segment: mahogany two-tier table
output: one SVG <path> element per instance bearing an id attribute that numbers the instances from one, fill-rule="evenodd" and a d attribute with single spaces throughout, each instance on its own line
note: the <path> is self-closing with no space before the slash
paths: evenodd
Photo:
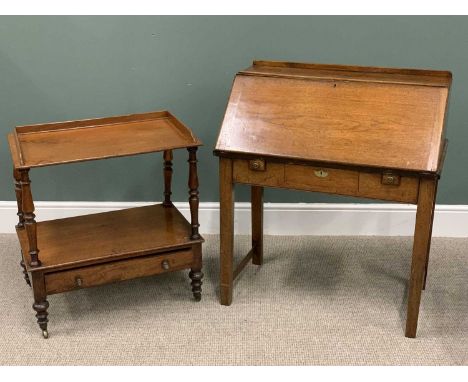
<path id="1" fill-rule="evenodd" d="M 196 152 L 201 143 L 188 128 L 167 111 L 94 119 L 16 127 L 8 136 L 14 167 L 14 175 L 19 221 L 16 228 L 22 251 L 21 264 L 26 282 L 32 287 L 34 296 L 33 308 L 44 337 L 48 337 L 48 295 L 125 280 L 189 268 L 193 295 L 198 302 L 201 298 L 202 270 L 202 238 L 199 233 L 198 212 L 198 185 Z M 135 155 L 152 152 L 163 152 L 164 201 L 160 204 L 48 221 L 36 222 L 29 173 L 31 168 L 116 157 Z M 189 176 L 188 182 L 191 222 L 187 221 L 171 201 L 171 190 L 173 149 L 188 149 Z"/>
<path id="2" fill-rule="evenodd" d="M 250 261 L 260 266 L 263 260 L 263 187 L 271 187 L 311 191 L 415 204 L 417 208 L 407 310 L 406 337 L 415 337 L 421 296 L 426 279 L 437 185 L 441 171 L 447 142 L 444 137 L 445 120 L 452 75 L 446 71 L 348 66 L 262 61 L 254 61 L 253 65 L 236 75 L 214 153 L 219 156 L 220 174 L 220 262 L 220 298 L 223 305 L 231 305 L 234 279 Z M 234 187 L 236 183 L 251 184 L 252 222 L 252 248 L 244 259 L 235 267 L 233 263 Z M 388 251 L 389 261 L 393 255 L 390 247 Z"/>

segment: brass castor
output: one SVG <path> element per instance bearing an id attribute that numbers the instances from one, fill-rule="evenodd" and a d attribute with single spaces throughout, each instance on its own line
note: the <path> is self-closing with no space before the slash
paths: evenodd
<path id="1" fill-rule="evenodd" d="M 194 294 L 194 298 L 196 302 L 197 302 L 201 301 L 201 294 Z"/>
<path id="2" fill-rule="evenodd" d="M 49 334 L 47 330 L 43 330 L 42 333 L 44 339 L 45 339 L 49 338 Z"/>

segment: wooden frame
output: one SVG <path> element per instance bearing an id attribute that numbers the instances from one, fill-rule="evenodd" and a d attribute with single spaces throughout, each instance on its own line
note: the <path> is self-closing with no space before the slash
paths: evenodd
<path id="1" fill-rule="evenodd" d="M 199 233 L 198 211 L 199 197 L 196 152 L 201 143 L 189 129 L 168 112 L 159 112 L 79 121 L 18 127 L 8 136 L 14 165 L 14 175 L 19 221 L 16 228 L 22 251 L 21 265 L 26 282 L 33 288 L 34 300 L 33 308 L 44 337 L 48 337 L 48 295 L 125 280 L 189 268 L 192 290 L 195 300 L 200 302 L 202 279 L 202 244 L 204 240 Z M 163 151 L 164 196 L 163 203 L 143 207 L 41 222 L 36 222 L 29 172 L 30 168 L 159 151 Z M 171 201 L 172 165 L 172 149 L 187 148 L 189 156 L 189 174 L 188 179 L 191 222 L 187 222 Z"/>
<path id="2" fill-rule="evenodd" d="M 407 321 L 405 335 L 411 338 L 416 337 L 421 291 L 425 288 L 437 186 L 443 164 L 447 143 L 444 137 L 445 119 L 451 80 L 451 72 L 410 69 L 401 69 L 259 61 L 254 61 L 253 66 L 237 74 L 214 153 L 219 157 L 220 181 L 220 300 L 222 305 L 231 305 L 234 279 L 250 261 L 257 265 L 263 263 L 263 187 L 294 189 L 416 204 L 417 208 L 413 253 L 409 285 Z M 235 267 L 233 263 L 234 231 L 234 190 L 236 182 L 251 185 L 252 215 L 252 248 L 244 259 Z M 415 128 L 408 131 L 408 125 Z"/>

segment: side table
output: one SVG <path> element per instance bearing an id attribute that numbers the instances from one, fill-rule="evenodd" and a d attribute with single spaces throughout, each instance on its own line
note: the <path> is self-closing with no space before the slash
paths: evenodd
<path id="1" fill-rule="evenodd" d="M 19 221 L 16 228 L 22 251 L 21 265 L 26 282 L 32 287 L 34 296 L 33 308 L 44 337 L 48 337 L 48 295 L 125 280 L 189 268 L 193 295 L 198 302 L 201 298 L 202 272 L 202 244 L 204 240 L 199 234 L 198 211 L 199 199 L 196 152 L 201 143 L 190 130 L 167 111 L 17 127 L 8 137 L 14 168 L 15 187 Z M 29 173 L 31 168 L 84 161 L 141 154 L 152 152 L 163 152 L 164 166 L 164 201 L 160 204 L 48 221 L 36 222 Z M 189 155 L 189 200 L 191 219 L 190 224 L 171 202 L 172 150 L 186 148 Z"/>

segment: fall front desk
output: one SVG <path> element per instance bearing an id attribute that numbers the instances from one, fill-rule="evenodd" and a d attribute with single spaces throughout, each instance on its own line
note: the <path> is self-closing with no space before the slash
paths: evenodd
<path id="1" fill-rule="evenodd" d="M 225 115 L 214 152 L 219 158 L 220 176 L 221 241 L 220 298 L 223 305 L 231 305 L 234 279 L 250 261 L 260 266 L 263 260 L 263 187 L 272 187 L 320 192 L 415 204 L 417 208 L 407 310 L 406 337 L 415 337 L 421 296 L 426 281 L 436 192 L 446 148 L 444 129 L 452 73 L 444 71 L 401 69 L 259 61 L 254 61 L 253 65 L 236 75 Z M 233 263 L 234 225 L 234 183 L 251 184 L 252 222 L 252 248 L 243 260 L 235 267 Z"/>

